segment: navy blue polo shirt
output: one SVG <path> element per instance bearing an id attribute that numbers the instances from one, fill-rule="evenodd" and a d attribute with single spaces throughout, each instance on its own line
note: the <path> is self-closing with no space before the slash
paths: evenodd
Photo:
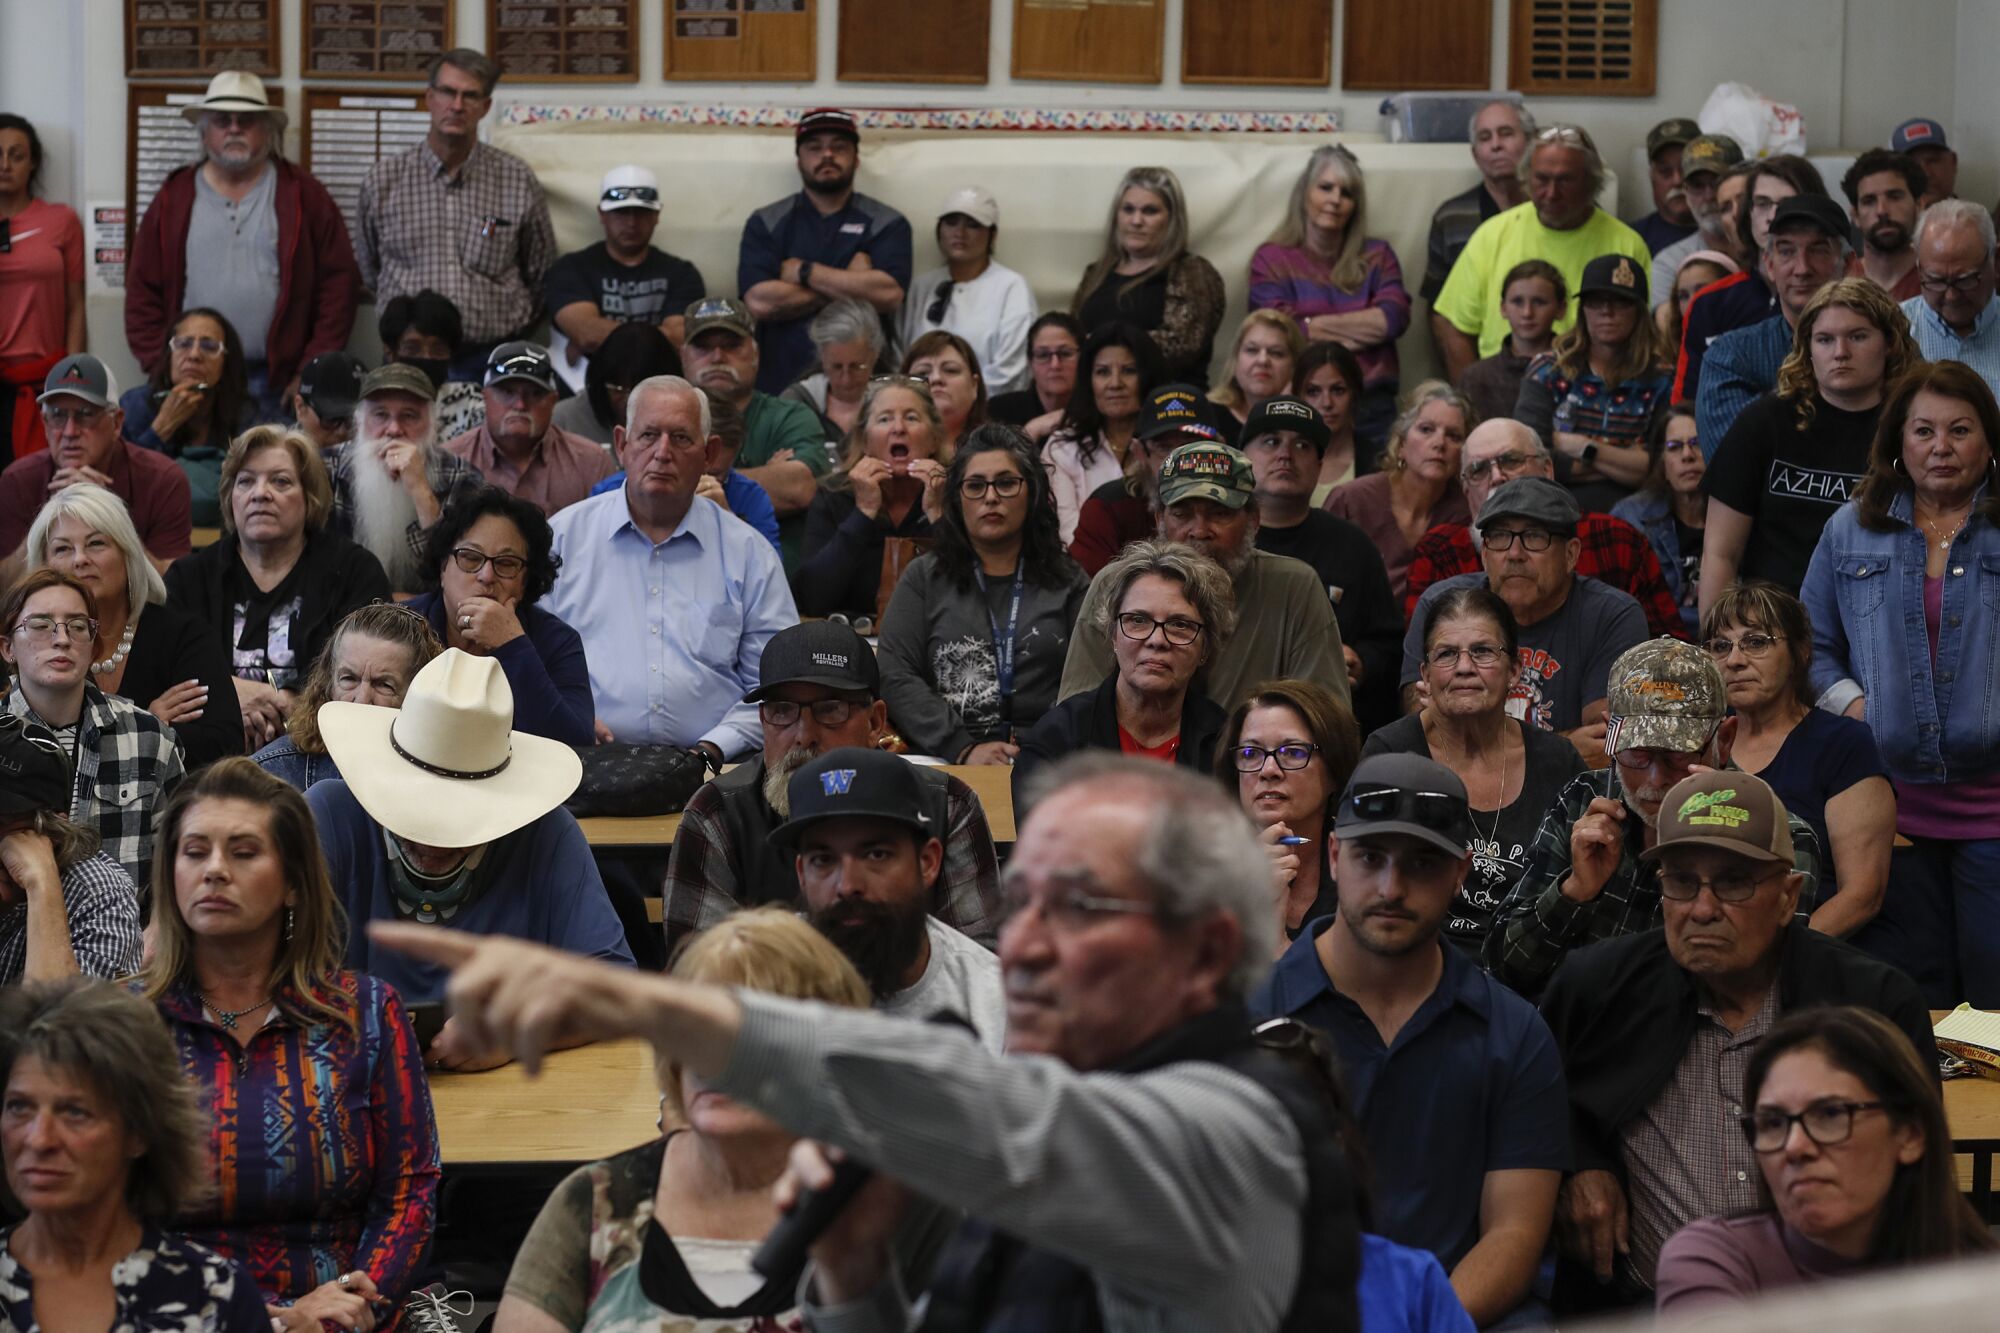
<path id="1" fill-rule="evenodd" d="M 1334 923 L 1331 916 L 1316 920 L 1291 944 L 1249 1002 L 1255 1018 L 1294 1017 L 1329 1037 L 1368 1148 L 1375 1188 L 1376 1231 L 1401 1244 L 1433 1252 L 1449 1273 L 1479 1240 L 1480 1198 L 1487 1172 L 1515 1169 L 1565 1170 L 1569 1167 L 1567 1093 L 1556 1045 L 1541 1017 L 1529 1003 L 1491 978 L 1449 942 L 1439 939 L 1445 961 L 1439 984 L 1387 1047 L 1363 1009 L 1336 990 L 1316 952 L 1315 940 Z"/>
<path id="2" fill-rule="evenodd" d="M 912 231 L 906 218 L 888 205 L 856 192 L 840 212 L 823 215 L 802 192 L 758 209 L 745 224 L 739 247 L 738 291 L 747 293 L 757 283 L 780 278 L 783 263 L 789 257 L 845 269 L 858 253 L 866 251 L 873 268 L 890 273 L 907 291 L 912 275 Z M 756 388 L 776 395 L 811 369 L 816 355 L 808 333 L 811 314 L 792 320 L 759 322 L 758 334 L 761 360 Z"/>

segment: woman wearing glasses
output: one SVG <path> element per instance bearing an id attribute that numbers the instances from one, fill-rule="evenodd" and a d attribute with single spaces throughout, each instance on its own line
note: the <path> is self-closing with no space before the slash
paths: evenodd
<path id="1" fill-rule="evenodd" d="M 1876 916 L 1886 893 L 1896 821 L 1896 801 L 1873 736 L 1865 723 L 1813 707 L 1811 626 L 1804 606 L 1794 596 L 1767 582 L 1753 581 L 1734 586 L 1717 599 L 1703 625 L 1701 638 L 1722 675 L 1736 722 L 1730 762 L 1768 782 L 1791 813 L 1811 824 L 1825 853 L 1820 870 L 1820 904 L 1811 917 L 1812 928 L 1839 938 L 1852 935 Z"/>
<path id="2" fill-rule="evenodd" d="M 1818 706 L 1863 720 L 1870 726 L 1897 794 L 1897 832 L 1915 844 L 1898 863 L 1897 914 L 1929 902 L 1938 918 L 1922 932 L 1937 954 L 1925 964 L 1961 974 L 1954 996 L 1984 1008 L 2000 1006 L 2000 715 L 1992 699 L 1991 674 L 2000 646 L 2000 493 L 1993 487 L 2000 409 L 1983 377 L 1957 361 L 1918 363 L 1890 390 L 1858 491 L 1829 520 L 1810 561 L 1801 595 L 1812 623 L 1811 692 Z"/>
<path id="3" fill-rule="evenodd" d="M 1082 749 L 1101 748 L 1207 771 L 1227 715 L 1199 686 L 1206 666 L 1224 649 L 1236 626 L 1233 584 L 1220 566 L 1184 545 L 1149 540 L 1133 542 L 1098 574 L 1109 586 L 1103 629 L 1112 646 L 1117 670 L 1094 689 L 1060 701 L 1021 740 L 1012 783 L 1018 818 L 1025 815 L 1024 794 L 1036 765 Z"/>
<path id="4" fill-rule="evenodd" d="M 1164 371 L 1159 349 L 1145 332 L 1131 324 L 1115 323 L 1094 329 L 1081 348 L 1076 391 L 1044 447 L 1043 461 L 1050 474 L 1062 543 L 1071 545 L 1082 505 L 1101 487 L 1124 478 L 1144 398 L 1163 382 Z"/>
<path id="5" fill-rule="evenodd" d="M 68 816 L 101 836 L 103 848 L 140 885 L 147 885 L 153 846 L 153 813 L 185 769 L 173 732 L 153 714 L 122 698 L 105 695 L 89 677 L 98 626 L 95 597 L 85 586 L 66 574 L 44 567 L 27 574 L 0 602 L 0 655 L 14 676 L 15 686 L 4 699 L 5 712 L 50 729 L 67 755 L 75 786 Z"/>
<path id="6" fill-rule="evenodd" d="M 340 623 L 307 677 L 286 722 L 286 734 L 250 756 L 261 768 L 303 792 L 318 782 L 341 776 L 318 730 L 317 719 L 320 705 L 332 700 L 398 708 L 416 672 L 444 650 L 428 620 L 405 604 L 378 602 L 356 609 Z"/>
<path id="7" fill-rule="evenodd" d="M 1697 1220 L 1668 1240 L 1660 1253 L 1655 1286 L 1657 1311 L 1676 1313 L 1746 1301 L 1766 1292 L 1836 1278 L 1988 1253 L 1997 1248 L 1994 1238 L 1958 1187 L 1951 1136 L 1934 1071 L 1900 1028 L 1870 1009 L 1840 1006 L 1810 1008 L 1780 1019 L 1754 1049 L 1744 1074 L 1742 1131 L 1758 1159 L 1761 1209 L 1745 1216 Z"/>
<path id="8" fill-rule="evenodd" d="M 119 400 L 124 414 L 123 436 L 128 442 L 172 456 L 189 479 L 192 496 L 192 522 L 202 528 L 221 524 L 220 468 L 231 439 L 256 422 L 256 406 L 247 382 L 244 355 L 237 330 L 217 311 L 201 306 L 182 313 L 170 332 L 166 353 L 146 384 L 129 389 Z"/>
<path id="9" fill-rule="evenodd" d="M 1352 714 L 1325 689 L 1307 680 L 1270 681 L 1239 704 L 1225 724 L 1216 751 L 1214 770 L 1225 783 L 1234 783 L 1239 799 L 1271 857 L 1276 883 L 1282 887 L 1282 917 L 1286 939 L 1296 938 L 1309 921 L 1333 912 L 1335 898 L 1327 841 L 1333 807 L 1359 759 L 1359 736 Z"/>
<path id="10" fill-rule="evenodd" d="M 987 422 L 989 413 L 987 391 L 981 364 L 971 344 L 957 334 L 936 329 L 910 343 L 903 362 L 903 373 L 928 383 L 943 425 L 944 435 L 955 447 L 962 444 L 970 433 Z"/>
<path id="11" fill-rule="evenodd" d="M 238 436 L 223 462 L 221 480 L 227 499 L 220 540 L 177 561 L 166 574 L 167 604 L 196 619 L 229 654 L 247 747 L 253 752 L 280 735 L 298 687 L 338 622 L 355 607 L 390 598 L 389 580 L 373 554 L 326 527 L 333 504 L 332 487 L 319 451 L 302 433 L 263 425 Z"/>
<path id="12" fill-rule="evenodd" d="M 534 604 L 553 587 L 559 563 L 552 553 L 552 532 L 539 507 L 488 485 L 448 507 L 429 534 L 425 569 L 438 588 L 410 601 L 407 608 L 423 616 L 444 646 L 497 659 L 514 695 L 515 728 L 582 748 L 595 743 L 595 718 L 584 645 L 574 628 Z"/>
<path id="13" fill-rule="evenodd" d="M 1043 312 L 1028 328 L 1025 350 L 1029 381 L 1026 387 L 992 396 L 988 406 L 992 420 L 1020 428 L 1032 442 L 1039 444 L 1059 425 L 1077 384 L 1080 350 L 1085 337 L 1078 323 L 1066 311 Z"/>
<path id="14" fill-rule="evenodd" d="M 930 539 L 945 510 L 945 473 L 953 452 L 927 382 L 909 376 L 891 375 L 871 380 L 834 472 L 821 483 L 807 513 L 804 557 L 792 579 L 798 612 L 805 616 L 874 616 L 883 605 L 884 550 L 888 538 Z"/>
<path id="15" fill-rule="evenodd" d="M 1447 591 L 1427 607 L 1418 677 L 1427 690 L 1421 710 L 1373 732 L 1361 749 L 1364 757 L 1379 753 L 1415 753 L 1446 765 L 1465 783 L 1475 829 L 1472 870 L 1458 892 L 1444 933 L 1477 958 L 1496 911 L 1523 874 L 1540 823 L 1568 782 L 1585 769 L 1576 749 L 1561 736 L 1508 716 L 1506 706 L 1520 675 L 1517 623 L 1507 603 L 1483 585 Z"/>
<path id="16" fill-rule="evenodd" d="M 883 619 L 878 650 L 884 699 L 893 725 L 917 752 L 969 764 L 1011 763 L 1019 752 L 1016 736 L 1034 725 L 1054 702 L 1068 643 L 1089 580 L 1059 543 L 1045 474 L 1027 440 L 1009 427 L 990 425 L 977 429 L 956 455 L 945 477 L 947 502 L 934 549 L 913 562 L 897 586 Z"/>
<path id="17" fill-rule="evenodd" d="M 1697 595 L 1708 504 L 1705 488 L 1706 461 L 1699 445 L 1695 408 L 1692 402 L 1673 403 L 1656 425 L 1648 472 L 1639 492 L 1618 502 L 1609 513 L 1644 534 L 1660 565 L 1664 579 L 1690 635 L 1698 629 Z"/>

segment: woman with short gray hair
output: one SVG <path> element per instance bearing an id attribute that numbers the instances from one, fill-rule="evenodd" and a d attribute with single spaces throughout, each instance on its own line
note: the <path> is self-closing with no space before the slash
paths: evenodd
<path id="1" fill-rule="evenodd" d="M 1112 646 L 1116 670 L 1097 687 L 1062 700 L 1020 739 L 1013 780 L 1017 814 L 1024 814 L 1026 786 L 1038 765 L 1080 750 L 1097 749 L 1142 756 L 1205 772 L 1227 715 L 1199 686 L 1207 668 L 1226 646 L 1237 622 L 1233 583 L 1220 565 L 1186 545 L 1160 541 L 1133 542 L 1097 576 L 1112 594 L 1104 600 L 1100 627 Z"/>
<path id="2" fill-rule="evenodd" d="M 206 1247 L 163 1230 L 207 1185 L 204 1118 L 192 1085 L 182 1077 L 173 1043 L 153 1006 L 121 985 L 75 979 L 0 991 L 0 1135 L 8 1193 L 26 1210 L 25 1221 L 0 1232 L 0 1328 L 54 1327 L 57 1310 L 110 1309 L 109 1327 L 130 1333 L 258 1333 L 273 1326 L 256 1286 L 236 1265 Z M 33 1289 L 38 1282 L 46 1294 L 38 1306 Z"/>
<path id="3" fill-rule="evenodd" d="M 781 397 L 806 404 L 818 415 L 828 443 L 840 443 L 852 432 L 868 384 L 879 365 L 886 344 L 880 316 L 867 304 L 851 298 L 841 298 L 826 305 L 809 323 L 808 334 L 815 347 L 818 370 L 784 390 Z"/>

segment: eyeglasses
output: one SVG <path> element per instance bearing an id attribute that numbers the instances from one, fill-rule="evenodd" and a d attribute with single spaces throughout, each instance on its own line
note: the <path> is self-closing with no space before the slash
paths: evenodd
<path id="1" fill-rule="evenodd" d="M 1750 210 L 1753 214 L 1770 212 L 1774 211 L 1781 199 L 1753 197 L 1750 203 Z"/>
<path id="2" fill-rule="evenodd" d="M 992 478 L 980 477 L 965 478 L 960 485 L 960 493 L 968 498 L 979 499 L 990 490 L 998 497 L 1005 499 L 1019 495 L 1027 483 L 1027 479 L 1019 474 L 1010 474 Z"/>
<path id="3" fill-rule="evenodd" d="M 1174 617 L 1161 621 L 1143 612 L 1124 612 L 1115 617 L 1120 634 L 1129 639 L 1142 642 L 1150 638 L 1157 627 L 1171 646 L 1187 646 L 1195 642 L 1205 631 L 1205 624 L 1182 617 Z"/>
<path id="4" fill-rule="evenodd" d="M 1854 1116 L 1861 1112 L 1888 1109 L 1886 1103 L 1879 1101 L 1858 1102 L 1828 1098 L 1815 1102 L 1799 1113 L 1792 1114 L 1775 1107 L 1760 1107 L 1753 1113 L 1741 1117 L 1739 1122 L 1751 1147 L 1758 1153 L 1773 1153 L 1783 1150 L 1789 1140 L 1793 1123 L 1800 1125 L 1813 1143 L 1823 1147 L 1843 1143 L 1851 1137 Z"/>
<path id="5" fill-rule="evenodd" d="M 171 339 L 170 345 L 173 351 L 183 353 L 198 350 L 204 355 L 213 356 L 222 353 L 224 349 L 224 343 L 219 339 L 208 337 L 198 337 L 191 335 L 180 335 Z"/>
<path id="6" fill-rule="evenodd" d="M 1441 646 L 1429 652 L 1427 660 L 1432 667 L 1439 669 L 1455 669 L 1461 657 L 1469 657 L 1476 668 L 1483 669 L 1491 668 L 1504 659 L 1504 649 L 1494 645 L 1482 643 L 1464 648 Z"/>
<path id="7" fill-rule="evenodd" d="M 1271 749 L 1252 744 L 1239 745 L 1232 754 L 1237 771 L 1248 773 L 1261 771 L 1268 759 L 1276 759 L 1280 770 L 1297 771 L 1306 767 L 1319 747 L 1313 744 L 1286 743 Z"/>
<path id="8" fill-rule="evenodd" d="M 817 725 L 828 727 L 841 726 L 848 722 L 856 709 L 867 706 L 849 699 L 833 698 L 814 701 L 808 704 L 782 700 L 766 701 L 760 704 L 760 716 L 765 723 L 780 728 L 788 728 L 797 724 L 802 714 L 808 711 Z"/>
<path id="9" fill-rule="evenodd" d="M 268 113 L 260 112 L 230 111 L 207 111 L 203 115 L 217 126 L 226 129 L 251 128 L 262 122 Z"/>
<path id="10" fill-rule="evenodd" d="M 1408 822 L 1470 842 L 1471 822 L 1468 805 L 1464 798 L 1445 793 L 1389 787 L 1354 792 L 1345 799 L 1355 816 L 1367 821 L 1396 820 Z"/>
<path id="11" fill-rule="evenodd" d="M 1733 640 L 1719 636 L 1710 639 L 1703 645 L 1712 657 L 1719 660 L 1727 658 L 1733 650 L 1740 649 L 1746 657 L 1761 657 L 1785 637 L 1758 632 L 1748 632 Z"/>
<path id="12" fill-rule="evenodd" d="M 14 633 L 23 634 L 35 641 L 51 641 L 58 627 L 64 630 L 71 641 L 78 642 L 95 639 L 98 629 L 98 621 L 84 616 L 58 617 L 45 614 L 33 614 L 20 619 Z"/>
<path id="13" fill-rule="evenodd" d="M 508 554 L 491 555 L 468 546 L 451 549 L 450 555 L 457 566 L 465 574 L 476 575 L 486 564 L 491 564 L 497 576 L 506 579 L 517 577 L 524 571 L 528 563 L 524 558 Z"/>
<path id="14" fill-rule="evenodd" d="M 1703 760 L 1709 751 L 1720 725 L 1719 721 L 1711 724 L 1698 746 L 1690 750 L 1669 749 L 1661 747 L 1620 747 L 1618 739 L 1627 718 L 1610 716 L 1607 720 L 1607 746 L 1619 766 L 1635 770 L 1648 770 L 1660 764 L 1672 769 L 1684 769 Z"/>
<path id="15" fill-rule="evenodd" d="M 1936 294 L 1948 289 L 1964 294 L 1972 292 L 1979 286 L 1983 276 L 1981 272 L 1975 271 L 1950 277 L 1920 270 L 1919 283 L 1922 290 Z"/>
<path id="16" fill-rule="evenodd" d="M 41 412 L 44 422 L 58 432 L 72 423 L 81 428 L 88 429 L 101 420 L 109 408 L 103 407 L 92 407 L 68 409 L 44 406 Z"/>
<path id="17" fill-rule="evenodd" d="M 614 186 L 602 192 L 599 202 L 657 204 L 659 200 L 659 192 L 655 187 L 645 186 Z"/>
<path id="18" fill-rule="evenodd" d="M 1075 360 L 1079 354 L 1079 349 L 1073 346 L 1063 346 L 1054 348 L 1042 348 L 1033 350 L 1030 354 L 1030 360 L 1039 364 L 1047 364 Z"/>
<path id="19" fill-rule="evenodd" d="M 1511 473 L 1522 466 L 1539 459 L 1542 455 L 1513 451 L 1509 451 L 1494 457 L 1467 463 L 1462 470 L 1461 476 L 1464 480 L 1475 481 L 1483 479 L 1496 469 L 1504 473 Z"/>
<path id="20" fill-rule="evenodd" d="M 1518 530 L 1502 528 L 1482 530 L 1483 545 L 1492 550 L 1503 552 L 1511 548 L 1517 540 L 1525 552 L 1536 553 L 1548 550 L 1555 541 L 1555 534 L 1543 529 Z"/>
<path id="21" fill-rule="evenodd" d="M 1585 146 L 1587 141 L 1582 131 L 1574 127 L 1565 125 L 1554 125 L 1539 131 L 1534 142 L 1540 144 L 1559 143 L 1580 147 Z"/>
<path id="22" fill-rule="evenodd" d="M 936 324 L 941 322 L 955 288 L 954 280 L 946 279 L 939 286 L 926 312 L 927 323 Z"/>
<path id="23" fill-rule="evenodd" d="M 1033 907 L 1049 928 L 1066 933 L 1079 931 L 1100 919 L 1111 916 L 1161 916 L 1163 911 L 1157 903 L 1143 900 L 1094 895 L 1075 887 L 1059 889 L 1038 898 L 1019 884 L 1003 884 L 998 911 L 999 926 L 1003 930 Z"/>
<path id="24" fill-rule="evenodd" d="M 1699 436 L 1690 436 L 1679 440 L 1669 440 L 1664 443 L 1663 448 L 1665 452 L 1671 453 L 1699 447 Z"/>
<path id="25" fill-rule="evenodd" d="M 919 377 L 903 374 L 884 374 L 872 378 L 869 382 L 869 389 L 889 386 L 909 388 L 922 391 L 927 397 L 930 391 L 929 381 Z"/>
<path id="26" fill-rule="evenodd" d="M 1701 876 L 1685 872 L 1662 870 L 1657 877 L 1662 897 L 1679 902 L 1693 901 L 1705 884 L 1719 902 L 1740 903 L 1752 897 L 1759 885 L 1774 876 L 1769 872 L 1759 874 L 1746 871 L 1729 871 L 1713 876 Z"/>

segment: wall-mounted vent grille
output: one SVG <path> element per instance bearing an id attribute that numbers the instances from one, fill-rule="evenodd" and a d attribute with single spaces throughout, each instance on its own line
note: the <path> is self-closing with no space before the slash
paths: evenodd
<path id="1" fill-rule="evenodd" d="M 1657 0 L 1512 0 L 1509 87 L 1525 93 L 1545 95 L 1651 96 L 1655 90 Z"/>

